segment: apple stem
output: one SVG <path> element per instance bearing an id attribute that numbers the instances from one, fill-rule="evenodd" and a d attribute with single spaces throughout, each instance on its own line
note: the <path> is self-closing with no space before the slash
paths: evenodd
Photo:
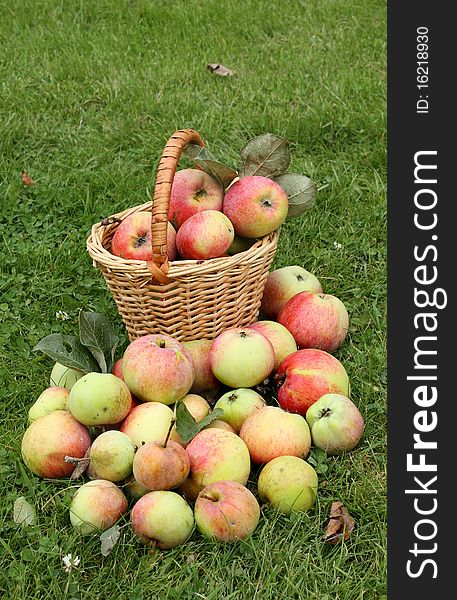
<path id="1" fill-rule="evenodd" d="M 213 502 L 217 502 L 217 499 L 210 495 L 205 494 L 200 492 L 199 497 L 202 498 L 206 499 Z"/>
<path id="2" fill-rule="evenodd" d="M 143 234 L 142 236 L 138 238 L 134 245 L 135 248 L 138 248 L 145 245 L 147 241 L 147 234 Z"/>
<path id="3" fill-rule="evenodd" d="M 286 379 L 286 375 L 284 374 L 276 374 L 274 377 L 274 381 L 276 385 L 278 388 L 281 387 Z"/>
<path id="4" fill-rule="evenodd" d="M 163 447 L 166 448 L 172 430 L 176 420 L 172 419 L 171 423 L 164 442 Z"/>
<path id="5" fill-rule="evenodd" d="M 166 342 L 165 344 L 165 340 L 159 340 L 158 342 L 158 346 L 161 348 L 165 348 Z"/>

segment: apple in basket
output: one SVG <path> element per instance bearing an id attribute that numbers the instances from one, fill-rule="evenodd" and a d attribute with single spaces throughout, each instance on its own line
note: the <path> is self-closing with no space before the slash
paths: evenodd
<path id="1" fill-rule="evenodd" d="M 281 310 L 278 316 L 278 322 L 287 328 L 293 336 L 299 348 L 316 348 L 332 353 L 340 347 L 347 335 L 349 324 L 349 318 L 347 310 L 342 301 L 334 295 L 309 292 L 304 291 L 297 294 L 291 298 Z"/>
<path id="2" fill-rule="evenodd" d="M 187 219 L 178 230 L 176 238 L 176 245 L 180 256 L 184 259 L 189 259 L 202 260 L 219 257 L 225 254 L 232 243 L 234 238 L 234 231 L 232 223 L 222 212 L 213 210 L 209 210 L 197 213 Z"/>
<path id="3" fill-rule="evenodd" d="M 265 318 L 269 319 L 276 320 L 279 313 L 288 300 L 298 293 L 304 291 L 309 291 L 317 293 L 322 293 L 322 287 L 320 282 L 317 277 L 300 266 L 296 265 L 292 265 L 274 270 L 269 273 L 266 282 L 261 302 L 261 312 Z"/>
<path id="4" fill-rule="evenodd" d="M 174 177 L 170 196 L 168 216 L 169 221 L 178 229 L 188 218 L 199 212 L 210 210 L 221 211 L 223 202 L 223 190 L 219 184 L 209 175 L 202 170 L 189 168 L 180 170 L 176 172 Z"/>
<path id="5" fill-rule="evenodd" d="M 246 238 L 255 238 L 264 236 L 279 228 L 287 217 L 289 205 L 287 194 L 282 187 L 271 179 L 261 176 L 245 176 L 236 181 L 225 193 L 223 205 L 223 211 L 233 224 L 236 234 Z"/>
<path id="6" fill-rule="evenodd" d="M 111 242 L 111 253 L 122 258 L 129 259 L 147 261 L 152 260 L 151 232 L 151 213 L 143 211 L 134 213 L 123 219 L 116 229 Z M 176 260 L 177 256 L 176 243 L 176 231 L 172 224 L 168 221 L 167 230 L 167 247 L 168 259 L 171 261 Z"/>

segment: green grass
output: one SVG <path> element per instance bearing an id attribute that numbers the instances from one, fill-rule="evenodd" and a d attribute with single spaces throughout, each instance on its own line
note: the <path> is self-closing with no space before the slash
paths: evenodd
<path id="1" fill-rule="evenodd" d="M 285 599 L 348 600 L 385 598 L 386 592 L 386 218 L 385 3 L 379 0 L 278 0 L 274 1 L 178 0 L 172 3 L 150 0 L 3 0 L 0 5 L 0 72 L 2 107 L 0 114 L 1 279 L 0 284 L 0 407 L 1 413 L 0 594 L 1 598 L 168 599 Z M 136 541 L 125 518 L 121 539 L 109 557 L 102 557 L 97 537 L 82 540 L 69 525 L 68 506 L 74 489 L 68 481 L 39 480 L 26 470 L 19 453 L 29 407 L 47 385 L 52 362 L 30 351 L 39 339 L 52 332 L 76 333 L 79 308 L 108 314 L 126 345 L 122 322 L 100 274 L 92 266 L 84 245 L 92 224 L 107 216 L 150 199 L 155 168 L 166 139 L 177 129 L 189 126 L 199 130 L 215 157 L 237 168 L 240 148 L 253 136 L 269 131 L 289 139 L 292 149 L 292 170 L 311 176 L 319 185 L 318 201 L 310 213 L 283 226 L 274 267 L 299 263 L 319 277 L 326 292 L 335 294 L 346 304 L 351 318 L 350 334 L 336 354 L 349 372 L 353 398 L 366 418 L 365 436 L 356 450 L 343 457 L 329 458 L 319 466 L 320 487 L 317 504 L 307 513 L 285 518 L 264 507 L 259 527 L 249 541 L 231 546 L 215 545 L 195 534 L 189 543 L 168 552 L 150 552 Z M 357 522 L 349 541 L 332 547 L 321 540 L 332 500 L 342 500 Z M 38 510 L 37 525 L 23 530 L 12 522 L 13 501 L 23 494 Z M 219 62 L 237 71 L 234 77 L 220 78 L 205 69 L 210 62 Z M 62 557 L 70 552 L 81 557 L 80 566 L 69 575 L 62 569 Z M 26 188 L 19 177 L 24 169 L 35 183 Z M 69 314 L 67 322 L 55 319 L 59 309 Z"/>

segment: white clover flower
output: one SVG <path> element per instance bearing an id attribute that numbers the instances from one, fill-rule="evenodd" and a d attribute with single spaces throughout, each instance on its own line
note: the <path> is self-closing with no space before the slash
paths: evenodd
<path id="1" fill-rule="evenodd" d="M 77 567 L 80 563 L 80 559 L 77 555 L 73 560 L 71 552 L 70 554 L 65 555 L 62 560 L 64 567 L 65 572 L 69 573 L 72 569 Z"/>
<path id="2" fill-rule="evenodd" d="M 342 244 L 336 241 L 334 241 L 333 246 L 338 250 L 342 248 Z"/>
<path id="3" fill-rule="evenodd" d="M 60 311 L 56 311 L 55 316 L 57 320 L 61 320 L 63 321 L 71 319 L 67 312 L 58 310 Z"/>

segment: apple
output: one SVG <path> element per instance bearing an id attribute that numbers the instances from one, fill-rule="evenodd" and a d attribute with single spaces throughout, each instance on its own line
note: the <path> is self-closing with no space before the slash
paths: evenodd
<path id="1" fill-rule="evenodd" d="M 277 388 L 277 400 L 281 407 L 287 411 L 305 416 L 308 408 L 322 396 L 328 393 L 338 393 L 349 396 L 349 380 L 346 370 L 338 359 L 325 351 L 317 349 L 301 349 L 285 358 L 279 366 L 275 377 Z"/>
<path id="2" fill-rule="evenodd" d="M 124 479 L 132 473 L 132 467 L 135 454 L 135 448 L 129 436 L 122 432 L 115 430 L 111 430 L 103 433 L 96 437 L 92 444 L 89 455 L 90 461 L 90 465 L 100 479 L 108 480 L 114 482 L 118 482 Z"/>
<path id="3" fill-rule="evenodd" d="M 69 392 L 69 388 L 53 386 L 45 389 L 39 396 L 35 402 L 30 408 L 28 412 L 28 419 L 30 423 L 42 416 L 56 410 L 66 410 Z"/>
<path id="4" fill-rule="evenodd" d="M 110 373 L 101 373 L 93 372 L 86 374 L 72 386 L 68 399 L 68 409 L 77 420 L 87 426 L 118 424 L 130 411 L 132 401 L 131 394 L 127 386 L 121 379 Z"/>
<path id="5" fill-rule="evenodd" d="M 306 458 L 311 446 L 311 437 L 309 427 L 303 416 L 287 412 L 278 407 L 272 406 L 266 406 L 259 409 L 246 419 L 241 428 L 239 435 L 248 447 L 252 462 L 256 464 L 263 464 L 279 456 L 290 455 Z"/>
<path id="6" fill-rule="evenodd" d="M 252 389 L 248 388 L 238 388 L 227 392 L 220 397 L 215 404 L 214 409 L 218 408 L 223 410 L 223 414 L 220 418 L 220 420 L 227 422 L 238 434 L 246 418 L 262 407 L 266 405 L 266 403 L 262 396 Z"/>
<path id="7" fill-rule="evenodd" d="M 134 445 L 138 447 L 151 441 L 161 441 L 165 439 L 172 423 L 174 416 L 172 409 L 168 406 L 159 402 L 147 402 L 139 405 L 131 410 L 120 426 L 120 431 L 128 435 Z"/>
<path id="8" fill-rule="evenodd" d="M 364 428 L 364 420 L 358 408 L 348 397 L 341 394 L 328 393 L 322 396 L 309 408 L 306 414 L 306 419 L 310 428 L 313 444 L 317 447 L 322 449 L 330 455 L 335 455 L 350 451 L 357 446 L 362 436 Z"/>
<path id="9" fill-rule="evenodd" d="M 206 399 L 199 395 L 195 394 L 188 394 L 177 402 L 174 409 L 174 415 L 176 419 L 176 407 L 179 402 L 183 402 L 190 413 L 197 423 L 199 422 L 209 414 L 211 408 Z M 170 435 L 170 439 L 176 442 L 185 448 L 188 444 L 183 442 L 179 434 L 176 429 L 176 425 L 173 425 Z"/>
<path id="10" fill-rule="evenodd" d="M 237 235 L 247 238 L 256 238 L 264 236 L 279 228 L 287 217 L 289 205 L 287 194 L 280 185 L 269 178 L 261 176 L 244 176 L 234 183 L 225 193 L 223 205 L 223 212 L 231 221 Z"/>
<path id="11" fill-rule="evenodd" d="M 268 377 L 274 368 L 275 356 L 272 344 L 264 335 L 254 330 L 246 328 L 230 328 L 219 334 L 214 340 L 210 352 L 210 365 L 213 373 L 217 379 L 226 385 L 233 388 L 250 388 L 260 383 Z"/>
<path id="12" fill-rule="evenodd" d="M 131 499 L 136 500 L 138 499 L 150 491 L 135 480 L 133 473 L 127 477 L 125 481 L 125 489 L 126 493 Z"/>
<path id="13" fill-rule="evenodd" d="M 122 357 L 115 361 L 115 362 L 112 369 L 112 374 L 119 378 L 123 380 L 122 366 L 123 362 L 123 358 Z"/>
<path id="14" fill-rule="evenodd" d="M 235 234 L 234 240 L 230 246 L 227 251 L 227 255 L 230 256 L 246 251 L 256 243 L 256 239 L 242 237 Z"/>
<path id="15" fill-rule="evenodd" d="M 225 253 L 233 242 L 234 236 L 234 231 L 232 223 L 222 212 L 213 210 L 206 210 L 190 217 L 182 224 L 177 233 L 176 240 L 176 244 L 179 254 L 184 259 L 189 259 L 202 260 L 219 257 Z"/>
<path id="16" fill-rule="evenodd" d="M 281 310 L 278 316 L 278 323 L 282 324 L 291 332 L 299 348 L 317 348 L 331 353 L 337 350 L 345 339 L 348 331 L 349 323 L 348 311 L 342 301 L 334 295 L 309 292 L 300 292 L 291 298 Z"/>
<path id="17" fill-rule="evenodd" d="M 243 486 L 247 483 L 251 467 L 248 448 L 241 438 L 235 434 L 219 428 L 202 429 L 191 441 L 186 448 L 190 461 L 190 472 L 189 476 L 190 484 L 183 483 L 186 494 L 189 499 L 194 500 L 197 494 L 208 484 L 221 480 L 230 480 L 240 482 Z"/>
<path id="18" fill-rule="evenodd" d="M 122 367 L 124 380 L 132 394 L 144 402 L 155 401 L 170 405 L 187 394 L 192 386 L 195 374 L 193 361 L 189 353 L 182 344 L 169 335 L 161 334 L 148 334 L 133 340 L 127 347 L 124 353 Z"/>
<path id="19" fill-rule="evenodd" d="M 231 425 L 230 425 L 226 422 L 219 419 L 215 419 L 209 423 L 204 429 L 209 429 L 214 428 L 221 429 L 232 432 L 232 433 L 236 433 L 236 432 Z"/>
<path id="20" fill-rule="evenodd" d="M 221 211 L 223 202 L 223 189 L 212 177 L 203 171 L 189 168 L 180 170 L 176 172 L 174 177 L 170 196 L 168 218 L 174 225 L 178 230 L 186 220 L 195 214 L 208 210 Z"/>
<path id="21" fill-rule="evenodd" d="M 80 486 L 73 498 L 70 507 L 70 521 L 73 527 L 79 531 L 82 535 L 87 535 L 107 530 L 111 527 L 126 513 L 128 506 L 127 499 L 124 494 L 113 482 L 101 479 L 97 479 L 86 483 Z"/>
<path id="22" fill-rule="evenodd" d="M 322 287 L 320 282 L 317 277 L 300 266 L 294 265 L 284 267 L 274 270 L 269 273 L 266 281 L 262 298 L 260 311 L 267 319 L 276 320 L 281 309 L 293 296 L 302 291 L 309 291 L 317 293 L 322 293 Z"/>
<path id="23" fill-rule="evenodd" d="M 179 486 L 185 481 L 189 473 L 190 467 L 190 461 L 185 449 L 178 443 L 168 439 L 163 443 L 156 441 L 149 442 L 139 448 L 136 453 L 133 463 L 133 474 L 137 483 L 151 491 L 164 490 L 170 490 Z"/>
<path id="24" fill-rule="evenodd" d="M 273 370 L 277 370 L 280 363 L 290 354 L 298 350 L 297 345 L 293 336 L 285 326 L 275 321 L 265 320 L 261 321 L 258 321 L 248 326 L 248 329 L 252 329 L 261 333 L 270 341 L 274 349 L 275 359 Z"/>
<path id="25" fill-rule="evenodd" d="M 127 259 L 146 261 L 152 260 L 151 227 L 151 212 L 141 211 L 129 215 L 118 225 L 111 241 L 111 254 Z M 168 221 L 167 228 L 167 250 L 169 262 L 177 259 L 176 242 L 176 231 L 172 224 Z"/>
<path id="26" fill-rule="evenodd" d="M 248 538 L 257 527 L 260 517 L 260 507 L 254 495 L 243 485 L 234 481 L 219 481 L 208 485 L 199 493 L 195 503 L 194 512 L 195 522 L 200 533 L 205 537 L 224 542 L 232 542 Z"/>
<path id="27" fill-rule="evenodd" d="M 258 491 L 260 499 L 288 516 L 292 511 L 307 511 L 314 505 L 317 496 L 318 480 L 316 472 L 310 464 L 296 456 L 280 456 L 270 461 L 262 468 L 258 480 Z"/>
<path id="28" fill-rule="evenodd" d="M 133 532 L 144 544 L 153 545 L 163 549 L 170 549 L 187 541 L 191 535 L 194 527 L 194 518 L 192 509 L 180 495 L 172 491 L 152 491 L 141 497 L 134 505 L 131 511 L 131 524 Z"/>
<path id="29" fill-rule="evenodd" d="M 74 383 L 85 374 L 81 371 L 67 367 L 57 362 L 56 362 L 53 367 L 51 371 L 50 378 L 50 387 L 65 387 L 71 389 Z"/>
<path id="30" fill-rule="evenodd" d="M 33 473 L 41 477 L 52 478 L 57 478 L 70 476 L 74 469 L 74 465 L 64 461 L 66 455 L 76 458 L 83 458 L 91 443 L 91 439 L 87 428 L 73 417 L 68 411 L 56 410 L 39 418 L 31 423 L 23 435 L 21 445 L 21 452 L 24 463 Z"/>
<path id="31" fill-rule="evenodd" d="M 206 339 L 200 339 L 196 340 L 186 341 L 181 342 L 184 347 L 190 354 L 194 362 L 195 376 L 190 392 L 198 394 L 209 391 L 215 391 L 219 389 L 220 383 L 215 377 L 212 372 L 209 360 L 209 355 L 212 343 L 212 340 Z"/>

